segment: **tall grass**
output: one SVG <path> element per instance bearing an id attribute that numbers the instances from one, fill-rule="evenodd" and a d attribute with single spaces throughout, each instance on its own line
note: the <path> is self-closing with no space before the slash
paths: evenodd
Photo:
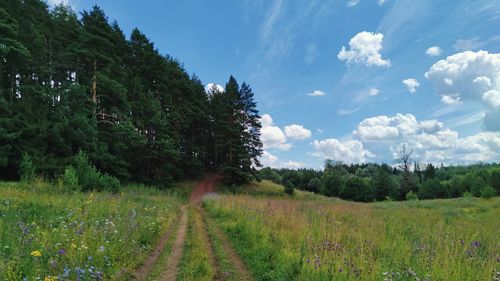
<path id="1" fill-rule="evenodd" d="M 62 186 L 48 184 L 42 181 L 38 181 L 31 184 L 9 183 L 0 183 L 0 280 L 126 280 L 130 274 L 146 257 L 163 232 L 174 220 L 181 200 L 155 189 L 145 189 L 138 187 L 125 187 L 120 194 L 67 192 Z"/>
<path id="2" fill-rule="evenodd" d="M 500 227 L 500 197 L 489 200 L 470 198 L 465 199 L 367 204 L 360 203 L 292 200 L 276 198 L 270 199 L 239 195 L 235 196 L 223 195 L 209 197 L 204 201 L 204 205 L 217 222 L 227 233 L 257 280 L 486 280 L 492 280 L 494 274 L 499 274 L 500 248 L 500 237 L 497 232 Z"/>

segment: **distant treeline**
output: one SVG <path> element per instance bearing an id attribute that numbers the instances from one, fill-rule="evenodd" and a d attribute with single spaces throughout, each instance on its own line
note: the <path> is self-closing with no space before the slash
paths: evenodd
<path id="1" fill-rule="evenodd" d="M 250 86 L 244 83 L 240 86 L 232 75 L 223 89 L 206 92 L 203 83 L 194 75 L 189 75 L 180 62 L 169 56 L 160 54 L 151 41 L 136 28 L 127 39 L 116 22 L 110 23 L 102 10 L 96 7 L 77 16 L 70 6 L 60 5 L 50 9 L 42 0 L 1 0 L 0 5 L 0 180 L 12 180 L 21 178 L 20 166 L 26 164 L 25 170 L 45 178 L 54 178 L 87 161 L 100 172 L 123 181 L 153 184 L 165 184 L 175 180 L 190 178 L 207 170 L 217 170 L 227 175 L 226 179 L 236 183 L 250 180 L 259 164 L 257 158 L 261 153 L 259 116 Z"/>
<path id="2" fill-rule="evenodd" d="M 478 197 L 489 197 L 500 195 L 500 164 L 481 164 L 466 166 L 435 167 L 431 164 L 427 165 L 421 169 L 417 163 L 413 168 L 405 171 L 385 164 L 344 164 L 339 162 L 327 161 L 324 170 L 302 169 L 297 170 L 264 168 L 260 170 L 258 177 L 282 184 L 290 190 L 290 187 L 348 200 L 366 202 L 389 200 L 404 200 L 421 199 L 450 198 L 470 195 Z"/>

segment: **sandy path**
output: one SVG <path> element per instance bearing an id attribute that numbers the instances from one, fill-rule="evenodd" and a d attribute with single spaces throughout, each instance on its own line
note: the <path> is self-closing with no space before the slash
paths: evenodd
<path id="1" fill-rule="evenodd" d="M 191 194 L 189 202 L 202 217 L 203 224 L 203 236 L 206 242 L 208 255 L 215 271 L 214 280 L 224 280 L 225 275 L 221 273 L 217 258 L 214 254 L 212 241 L 211 241 L 207 231 L 207 224 L 212 222 L 206 215 L 201 205 L 201 201 L 204 195 L 215 191 L 215 187 L 221 179 L 219 175 L 209 174 L 201 181 L 196 186 Z M 179 225 L 174 242 L 170 254 L 164 267 L 165 269 L 157 280 L 162 281 L 175 281 L 178 274 L 178 267 L 183 256 L 188 222 L 187 208 L 184 205 L 181 209 L 181 217 L 179 221 Z M 237 275 L 239 280 L 246 281 L 253 280 L 246 266 L 230 244 L 225 234 L 214 224 L 215 234 L 221 242 L 225 253 L 226 253 Z M 140 281 L 145 280 L 157 261 L 167 242 L 174 232 L 174 227 L 171 225 L 162 238 L 159 244 L 154 250 L 143 265 L 138 269 L 134 275 L 134 281 Z"/>
<path id="2" fill-rule="evenodd" d="M 184 249 L 184 243 L 186 234 L 187 226 L 187 214 L 186 207 L 182 206 L 182 214 L 179 225 L 179 230 L 178 228 L 176 239 L 172 247 L 171 253 L 167 260 L 165 267 L 165 271 L 159 276 L 158 280 L 165 281 L 175 281 L 177 276 L 178 270 L 178 266 L 183 255 Z"/>
<path id="3" fill-rule="evenodd" d="M 134 274 L 132 281 L 140 281 L 145 280 L 154 267 L 160 255 L 165 248 L 167 242 L 173 234 L 175 229 L 176 223 L 172 223 L 168 228 L 164 235 L 161 237 L 160 241 L 153 251 L 144 263 Z"/>

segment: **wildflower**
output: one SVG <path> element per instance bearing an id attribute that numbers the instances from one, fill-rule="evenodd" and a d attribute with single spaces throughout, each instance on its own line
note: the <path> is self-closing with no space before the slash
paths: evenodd
<path id="1" fill-rule="evenodd" d="M 52 269 L 56 268 L 57 264 L 57 262 L 56 261 L 52 259 L 49 263 Z"/>
<path id="2" fill-rule="evenodd" d="M 31 256 L 35 257 L 39 257 L 42 256 L 42 255 L 41 251 L 37 250 L 31 252 Z"/>
<path id="3" fill-rule="evenodd" d="M 103 245 L 101 245 L 98 250 L 100 252 L 104 252 L 105 248 Z"/>
<path id="4" fill-rule="evenodd" d="M 73 242 L 71 245 L 71 248 L 76 249 L 77 247 L 76 243 Z"/>
<path id="5" fill-rule="evenodd" d="M 58 279 L 54 276 L 46 276 L 44 279 L 44 281 L 55 281 Z"/>
<path id="6" fill-rule="evenodd" d="M 60 249 L 58 252 L 59 256 L 60 254 L 61 256 L 66 254 L 66 253 L 65 249 Z"/>

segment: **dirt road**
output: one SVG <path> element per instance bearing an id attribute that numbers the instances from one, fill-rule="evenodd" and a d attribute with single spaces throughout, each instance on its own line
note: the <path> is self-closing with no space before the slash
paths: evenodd
<path id="1" fill-rule="evenodd" d="M 210 261 L 215 273 L 214 280 L 224 280 L 229 279 L 236 280 L 249 281 L 253 280 L 246 266 L 233 248 L 225 234 L 220 229 L 212 220 L 206 216 L 201 204 L 202 198 L 206 194 L 215 192 L 215 187 L 222 180 L 220 176 L 213 174 L 207 174 L 205 178 L 196 185 L 190 197 L 189 204 L 181 208 L 181 217 L 178 224 L 179 226 L 175 236 L 171 235 L 174 233 L 173 227 L 169 228 L 162 238 L 159 244 L 141 267 L 135 272 L 133 280 L 138 281 L 147 280 L 148 274 L 150 273 L 169 239 L 175 239 L 168 258 L 166 262 L 163 266 L 164 270 L 157 280 L 166 281 L 176 281 L 179 270 L 179 265 L 184 253 L 184 248 L 186 236 L 186 231 L 189 223 L 187 208 L 194 208 L 202 217 L 203 225 L 203 237 L 206 239 L 207 251 L 209 255 Z M 225 253 L 231 264 L 236 276 L 226 276 L 220 271 L 218 258 L 214 254 L 213 244 L 209 236 L 206 231 L 207 224 L 215 229 L 215 234 L 221 242 Z"/>

